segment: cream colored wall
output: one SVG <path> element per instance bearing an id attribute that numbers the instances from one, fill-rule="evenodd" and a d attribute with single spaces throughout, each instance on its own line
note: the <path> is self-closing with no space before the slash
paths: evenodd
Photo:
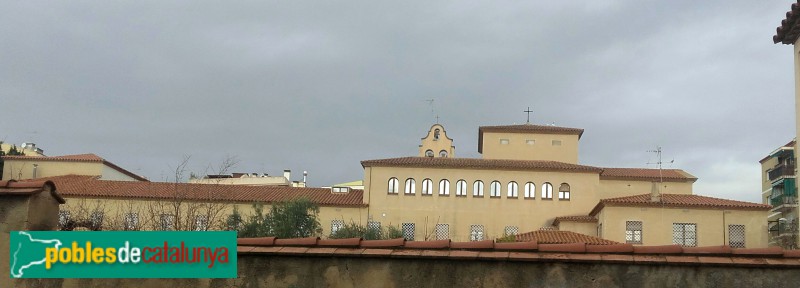
<path id="1" fill-rule="evenodd" d="M 652 181 L 646 180 L 642 181 L 630 180 L 606 180 L 600 179 L 599 195 L 600 199 L 606 199 L 611 198 L 645 194 L 651 193 L 652 189 Z M 693 182 L 663 182 L 661 186 L 661 193 L 666 194 L 692 194 L 692 190 Z"/>
<path id="2" fill-rule="evenodd" d="M 800 45 L 800 38 L 797 39 L 793 45 L 794 65 L 795 87 L 795 127 L 796 131 L 795 138 L 800 134 Z M 795 151 L 800 151 L 800 141 L 797 141 L 795 145 Z M 795 171 L 795 176 L 800 179 L 798 176 L 797 167 Z"/>
<path id="3" fill-rule="evenodd" d="M 124 218 L 124 214 L 133 212 L 139 214 L 139 220 L 144 230 L 158 230 L 160 225 L 159 218 L 162 213 L 175 214 L 168 212 L 173 202 L 167 201 L 124 199 L 111 199 L 67 197 L 67 203 L 61 206 L 61 211 L 70 211 L 73 219 L 79 215 L 86 217 L 90 216 L 92 211 L 104 211 L 104 225 L 120 225 Z M 332 220 L 336 219 L 342 220 L 346 223 L 354 222 L 363 225 L 367 209 L 363 207 L 350 207 L 320 206 L 319 220 L 323 230 L 323 237 L 327 237 L 330 233 Z M 232 214 L 234 207 L 238 209 L 239 213 L 245 218 L 254 213 L 252 203 L 215 203 L 212 211 L 220 211 L 215 219 L 217 223 L 210 223 L 211 230 L 224 229 L 224 222 L 228 215 Z M 205 213 L 202 206 L 195 205 L 199 202 L 187 202 L 181 206 L 184 214 L 189 206 L 200 207 L 197 214 Z M 269 211 L 271 205 L 264 205 L 265 214 Z"/>
<path id="4" fill-rule="evenodd" d="M 569 231 L 591 236 L 597 236 L 597 223 L 575 222 L 560 222 L 557 230 L 564 231 Z"/>
<path id="5" fill-rule="evenodd" d="M 625 243 L 626 221 L 642 221 L 643 229 L 642 235 L 643 245 L 666 245 L 673 244 L 672 223 L 697 223 L 697 246 L 707 246 L 728 245 L 728 225 L 745 225 L 746 238 L 745 243 L 746 248 L 766 248 L 768 244 L 767 224 L 766 219 L 768 211 L 717 210 L 711 209 L 691 209 L 648 207 L 612 207 L 606 206 L 598 215 L 598 224 L 602 224 L 602 238 Z"/>
<path id="6" fill-rule="evenodd" d="M 33 164 L 38 164 L 37 171 L 37 178 L 58 176 L 71 174 L 82 175 L 102 175 L 102 163 L 78 162 L 61 162 L 51 161 L 21 160 L 4 160 L 3 179 L 31 179 L 33 171 Z"/>
<path id="7" fill-rule="evenodd" d="M 443 126 L 436 124 L 431 127 L 431 128 L 426 136 L 422 140 L 421 144 L 419 147 L 419 157 L 425 157 L 425 152 L 429 149 L 434 152 L 434 157 L 436 158 L 440 157 L 439 155 L 440 151 L 445 150 L 448 154 L 448 158 L 455 157 L 455 150 L 452 145 L 453 141 L 447 137 Z M 438 140 L 434 140 L 434 133 L 435 129 L 440 129 L 440 136 Z"/>
<path id="8" fill-rule="evenodd" d="M 507 159 L 530 160 L 546 160 L 577 164 L 578 162 L 578 135 L 541 134 L 484 132 L 482 142 L 482 158 L 487 159 Z M 552 140 L 561 140 L 561 146 L 552 146 Z M 508 139 L 510 144 L 501 144 L 499 139 Z M 536 142 L 532 145 L 526 144 L 526 140 L 533 140 Z"/>
<path id="9" fill-rule="evenodd" d="M 102 174 L 101 179 L 106 180 L 129 181 L 139 181 L 117 170 L 105 165 L 102 165 Z"/>
<path id="10" fill-rule="evenodd" d="M 190 179 L 188 183 L 209 184 L 234 185 L 268 186 L 288 186 L 292 183 L 282 176 L 267 176 L 265 177 L 254 177 L 232 178 L 221 178 L 199 179 Z"/>
<path id="11" fill-rule="evenodd" d="M 431 236 L 436 223 L 445 223 L 450 225 L 450 238 L 456 241 L 469 241 L 470 225 L 484 225 L 485 240 L 502 237 L 506 226 L 518 226 L 520 232 L 527 232 L 551 225 L 553 219 L 558 216 L 585 215 L 597 204 L 598 173 L 579 173 L 483 170 L 376 167 L 366 167 L 365 172 L 365 185 L 367 189 L 369 205 L 369 214 L 374 221 L 396 225 L 406 222 L 415 222 L 415 240 L 422 240 Z M 560 184 L 565 182 L 571 186 L 571 201 L 558 200 L 558 189 Z M 554 185 L 553 200 L 541 200 L 541 187 L 544 182 L 549 182 Z M 535 199 L 524 199 L 524 184 L 529 181 L 535 182 L 537 191 Z M 441 179 L 450 179 L 450 196 L 438 196 L 438 184 Z M 507 185 L 509 181 L 516 181 L 519 186 L 519 197 L 514 199 L 507 198 Z M 454 196 L 458 179 L 467 180 L 467 197 Z M 422 196 L 422 180 L 429 177 L 433 182 L 433 196 Z M 495 180 L 501 181 L 501 198 L 490 198 L 490 183 Z M 404 195 L 405 179 L 414 178 L 416 182 L 416 195 Z M 484 198 L 473 197 L 473 184 L 474 180 L 482 180 L 484 184 Z M 399 179 L 399 194 L 387 194 L 388 181 L 392 176 Z"/>

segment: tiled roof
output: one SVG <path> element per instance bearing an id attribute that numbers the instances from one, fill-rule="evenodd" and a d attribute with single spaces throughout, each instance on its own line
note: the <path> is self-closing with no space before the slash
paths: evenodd
<path id="1" fill-rule="evenodd" d="M 56 187 L 54 183 L 50 181 L 40 180 L 16 181 L 17 180 L 8 180 L 6 181 L 0 181 L 0 195 L 30 195 L 43 192 L 47 186 L 50 186 L 50 193 L 59 203 L 64 204 L 65 200 L 60 196 L 56 190 Z"/>
<path id="2" fill-rule="evenodd" d="M 716 198 L 698 195 L 676 194 L 662 194 L 660 203 L 651 201 L 651 194 L 643 194 L 631 196 L 606 199 L 602 199 L 589 214 L 592 216 L 597 215 L 603 207 L 608 206 L 656 207 L 692 208 L 730 209 L 733 210 L 770 210 L 772 206 L 764 204 Z"/>
<path id="3" fill-rule="evenodd" d="M 697 180 L 696 177 L 682 170 L 678 169 L 658 169 L 634 168 L 603 168 L 599 178 L 606 179 L 610 180 L 619 179 L 626 180 L 624 179 L 645 180 L 658 181 L 662 179 L 667 182 L 693 182 Z"/>
<path id="4" fill-rule="evenodd" d="M 419 157 L 403 157 L 401 158 L 393 158 L 361 161 L 362 167 L 408 167 L 431 168 L 448 168 L 471 169 L 487 169 L 506 170 L 510 169 L 519 170 L 529 170 L 591 172 L 597 173 L 602 170 L 596 167 L 552 161 L 520 160 L 490 159 L 466 158 L 441 158 Z"/>
<path id="5" fill-rule="evenodd" d="M 98 163 L 102 163 L 126 175 L 139 181 L 148 181 L 147 179 L 141 176 L 137 175 L 118 166 L 94 154 L 89 153 L 87 154 L 81 154 L 57 156 L 3 156 L 3 160 L 24 160 L 43 161 L 66 162 L 79 162 Z"/>
<path id="6" fill-rule="evenodd" d="M 789 44 L 794 44 L 798 37 L 798 34 L 800 34 L 800 29 L 798 23 L 798 18 L 800 18 L 800 1 L 797 3 L 792 3 L 790 10 L 785 14 L 786 18 L 781 21 L 781 26 L 777 27 L 776 31 L 776 35 L 773 36 L 773 42 L 777 44 L 778 43 Z"/>
<path id="7" fill-rule="evenodd" d="M 545 230 L 540 230 L 517 234 L 516 237 L 516 242 L 526 242 L 535 241 L 541 244 L 557 244 L 580 243 L 584 243 L 592 245 L 602 245 L 621 244 L 617 242 L 596 237 L 569 231 Z"/>
<path id="8" fill-rule="evenodd" d="M 564 216 L 556 217 L 553 222 L 552 226 L 557 226 L 561 222 L 571 222 L 592 223 L 596 223 L 597 221 L 596 217 L 585 215 L 577 215 L 575 216 Z"/>
<path id="9" fill-rule="evenodd" d="M 402 238 L 386 240 L 363 240 L 359 238 L 343 239 L 320 239 L 316 237 L 288 239 L 280 239 L 273 237 L 237 239 L 237 254 L 276 255 L 302 255 L 312 257 L 368 257 L 467 260 L 572 262 L 622 264 L 642 263 L 656 265 L 717 266 L 779 268 L 800 268 L 800 250 L 784 250 L 779 247 L 759 248 L 733 248 L 729 246 L 683 247 L 676 245 L 650 246 L 635 246 L 628 244 L 591 245 L 586 243 L 548 244 L 533 242 L 519 242 L 505 243 L 489 241 L 461 242 L 452 242 L 448 240 L 422 241 L 406 241 Z"/>
<path id="10" fill-rule="evenodd" d="M 171 199 L 177 196 L 187 200 L 202 201 L 257 202 L 268 203 L 286 201 L 299 198 L 306 198 L 322 206 L 340 206 L 363 207 L 363 190 L 352 189 L 347 193 L 333 193 L 329 188 L 317 188 L 277 186 L 216 185 L 212 184 L 202 184 L 155 182 L 121 181 L 100 180 L 93 176 L 67 175 L 47 178 L 55 183 L 59 188 L 59 192 L 66 197 L 130 198 L 139 199 Z"/>
<path id="11" fill-rule="evenodd" d="M 583 129 L 575 128 L 541 125 L 525 124 L 519 125 L 488 126 L 479 126 L 478 152 L 482 154 L 483 133 L 486 132 L 515 133 L 530 133 L 551 134 L 555 134 L 578 135 L 579 140 L 584 131 Z"/>

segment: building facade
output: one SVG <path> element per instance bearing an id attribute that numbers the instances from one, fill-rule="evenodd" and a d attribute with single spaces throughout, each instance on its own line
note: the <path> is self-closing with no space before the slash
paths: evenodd
<path id="1" fill-rule="evenodd" d="M 781 146 L 759 161 L 761 165 L 762 175 L 762 203 L 773 206 L 767 219 L 769 227 L 769 242 L 771 246 L 780 246 L 789 249 L 796 249 L 798 245 L 798 204 L 796 176 L 796 157 L 794 153 L 796 144 L 794 140 L 785 145 Z"/>

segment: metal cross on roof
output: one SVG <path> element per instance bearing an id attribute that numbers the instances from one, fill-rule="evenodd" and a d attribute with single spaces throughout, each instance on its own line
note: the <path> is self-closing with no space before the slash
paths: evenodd
<path id="1" fill-rule="evenodd" d="M 530 124 L 530 113 L 534 112 L 530 110 L 530 107 L 528 107 L 528 109 L 522 112 L 528 113 L 527 114 L 527 123 Z"/>

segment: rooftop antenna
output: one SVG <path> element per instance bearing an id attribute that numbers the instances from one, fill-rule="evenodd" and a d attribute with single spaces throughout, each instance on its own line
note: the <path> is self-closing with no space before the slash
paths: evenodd
<path id="1" fill-rule="evenodd" d="M 652 165 L 657 165 L 659 170 L 659 173 L 660 183 L 663 183 L 663 181 L 662 164 L 666 162 L 662 162 L 662 151 L 661 146 L 657 146 L 655 150 L 649 150 L 645 152 L 655 153 L 657 157 L 657 162 L 649 162 L 645 164 Z M 666 163 L 670 163 L 670 164 L 674 163 L 674 159 Z M 660 187 L 663 185 L 659 185 L 659 191 L 661 189 Z"/>
<path id="2" fill-rule="evenodd" d="M 527 110 L 523 111 L 523 112 L 527 113 L 527 122 L 525 123 L 530 124 L 530 113 L 534 112 L 532 111 L 531 110 L 529 106 L 528 106 Z"/>

